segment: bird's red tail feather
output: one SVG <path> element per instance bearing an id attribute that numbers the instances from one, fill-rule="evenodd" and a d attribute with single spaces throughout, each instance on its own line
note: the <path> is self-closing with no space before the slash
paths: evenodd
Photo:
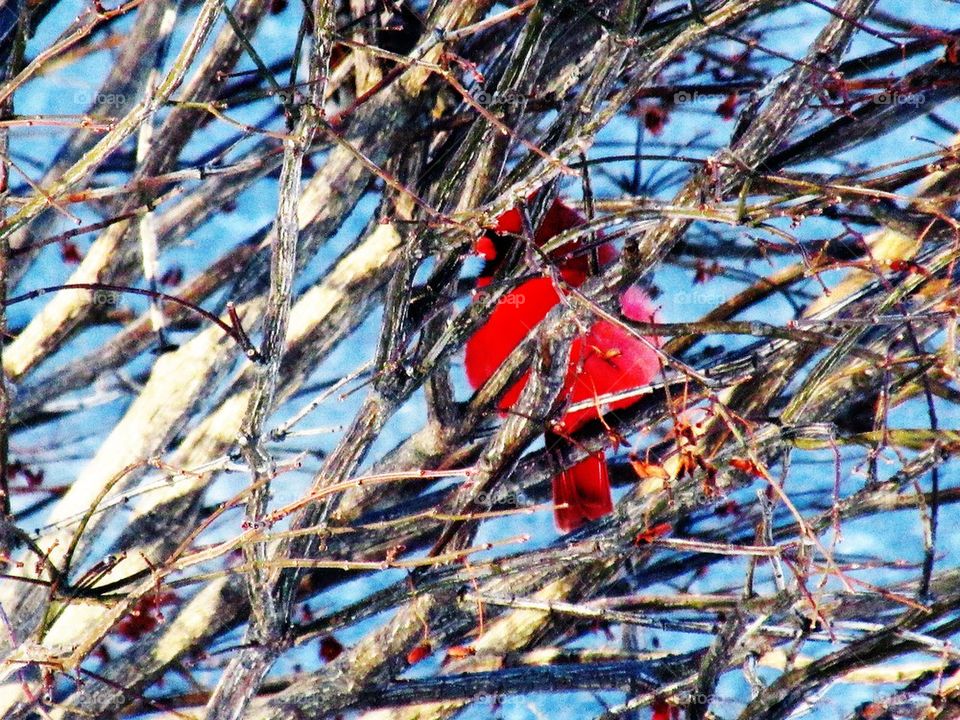
<path id="1" fill-rule="evenodd" d="M 607 465 L 603 451 L 589 456 L 579 463 L 563 471 L 553 479 L 553 494 L 555 522 L 560 531 L 568 532 L 576 529 L 586 522 L 608 515 L 613 509 Z"/>

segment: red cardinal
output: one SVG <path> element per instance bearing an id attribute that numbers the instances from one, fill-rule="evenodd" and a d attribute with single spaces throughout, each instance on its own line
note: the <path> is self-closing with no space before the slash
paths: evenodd
<path id="1" fill-rule="evenodd" d="M 574 339 L 563 395 L 570 405 L 591 401 L 603 395 L 629 390 L 649 383 L 659 371 L 658 355 L 650 346 L 613 323 L 602 319 L 594 322 L 585 335 Z M 473 388 L 479 388 L 560 300 L 560 289 L 546 276 L 521 282 L 498 302 L 488 319 L 467 342 L 465 352 L 466 375 Z M 554 515 L 557 527 L 564 532 L 574 530 L 587 521 L 599 518 L 613 511 L 605 454 L 601 450 L 553 478 Z M 496 227 L 476 241 L 475 248 L 487 261 L 477 281 L 478 288 L 488 284 L 510 243 L 521 241 L 511 237 L 523 234 L 520 211 L 513 209 L 499 216 Z M 534 240 L 539 247 L 555 236 L 584 222 L 583 216 L 556 199 L 534 233 Z M 551 253 L 551 259 L 557 264 L 560 276 L 569 286 L 580 287 L 589 275 L 589 254 L 575 254 L 575 245 L 570 242 Z M 630 287 L 621 298 L 621 309 L 625 317 L 640 322 L 653 322 L 655 311 L 647 295 L 637 287 Z M 561 424 L 564 433 L 571 433 L 600 414 L 596 403 L 587 408 L 565 414 Z M 503 394 L 500 410 L 507 410 L 516 402 L 529 376 L 528 372 Z M 597 252 L 600 265 L 606 265 L 617 257 L 612 244 L 604 243 Z M 632 405 L 635 398 L 605 404 L 608 411 Z M 547 432 L 548 447 L 564 440 L 554 432 Z"/>

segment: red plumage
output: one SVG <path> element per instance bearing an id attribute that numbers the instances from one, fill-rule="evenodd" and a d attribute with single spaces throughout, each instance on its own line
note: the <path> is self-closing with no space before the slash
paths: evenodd
<path id="1" fill-rule="evenodd" d="M 643 341 L 611 322 L 601 319 L 594 322 L 584 335 L 574 340 L 564 390 L 569 405 L 592 401 L 607 394 L 626 391 L 649 383 L 659 371 L 659 360 L 651 346 L 656 340 Z M 502 297 L 487 320 L 467 342 L 465 356 L 467 378 L 474 388 L 479 388 L 560 300 L 560 291 L 549 277 L 526 280 Z M 612 512 L 609 478 L 603 452 L 598 452 L 559 474 L 553 481 L 555 520 L 559 529 L 565 532 Z M 481 287 L 487 284 L 513 235 L 521 235 L 521 217 L 518 210 L 510 210 L 499 217 L 495 228 L 477 241 L 474 249 L 488 261 L 476 284 Z M 585 220 L 576 212 L 558 200 L 552 204 L 533 236 L 539 247 L 562 232 L 582 224 Z M 589 253 L 576 253 L 574 243 L 567 243 L 550 254 L 563 280 L 574 288 L 582 285 L 589 275 Z M 655 311 L 647 295 L 634 286 L 621 297 L 621 310 L 626 317 L 641 322 L 654 320 Z M 570 433 L 600 415 L 594 403 L 586 408 L 566 413 L 562 419 L 563 433 Z M 499 407 L 506 411 L 516 402 L 528 378 L 527 372 L 503 394 Z M 616 251 L 608 242 L 598 248 L 597 255 L 602 266 L 616 258 Z M 623 408 L 635 401 L 628 399 L 605 404 L 605 410 Z M 547 433 L 548 444 L 564 441 L 557 434 Z"/>

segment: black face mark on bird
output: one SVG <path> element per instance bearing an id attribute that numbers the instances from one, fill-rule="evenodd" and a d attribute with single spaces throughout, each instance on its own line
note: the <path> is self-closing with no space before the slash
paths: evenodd
<path id="1" fill-rule="evenodd" d="M 499 232 L 495 230 L 489 230 L 474 243 L 474 251 L 486 260 L 478 276 L 484 278 L 492 278 L 503 265 L 511 248 L 520 241 L 517 235 L 511 233 Z"/>

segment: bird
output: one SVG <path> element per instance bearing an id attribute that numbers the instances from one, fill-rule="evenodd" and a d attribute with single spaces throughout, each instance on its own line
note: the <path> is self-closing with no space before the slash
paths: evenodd
<path id="1" fill-rule="evenodd" d="M 656 338 L 641 339 L 620 325 L 598 317 L 572 343 L 562 394 L 568 406 L 587 405 L 579 410 L 568 410 L 544 432 L 549 449 L 571 442 L 567 436 L 606 411 L 624 408 L 636 401 L 634 397 L 598 404 L 597 399 L 612 393 L 620 393 L 649 384 L 661 370 Z M 569 241 L 548 254 L 562 283 L 547 275 L 524 280 L 501 297 L 483 324 L 467 339 L 464 358 L 467 380 L 475 390 L 482 386 L 505 360 L 571 288 L 579 288 L 591 275 L 590 252 L 578 252 L 577 242 Z M 602 450 L 559 472 L 551 482 L 556 527 L 565 534 L 612 512 L 613 506 L 605 454 Z M 514 208 L 499 215 L 495 225 L 474 242 L 474 251 L 486 261 L 476 279 L 477 288 L 488 286 L 513 242 L 523 242 L 521 210 Z M 584 224 L 584 216 L 559 199 L 554 199 L 532 236 L 538 248 L 563 232 Z M 638 286 L 630 286 L 620 297 L 620 311 L 625 318 L 639 322 L 655 322 L 657 310 L 648 294 Z M 529 377 L 529 370 L 501 395 L 498 410 L 506 413 L 515 404 Z M 603 241 L 594 252 L 600 269 L 614 261 L 618 254 L 613 244 Z"/>

